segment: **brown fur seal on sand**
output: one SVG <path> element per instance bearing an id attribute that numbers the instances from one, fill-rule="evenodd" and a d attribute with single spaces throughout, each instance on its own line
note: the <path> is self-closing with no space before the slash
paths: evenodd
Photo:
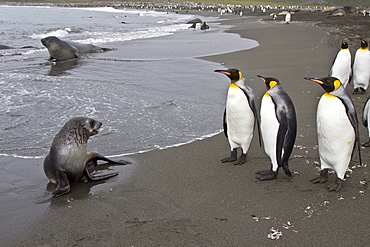
<path id="1" fill-rule="evenodd" d="M 97 52 L 112 50 L 111 49 L 98 47 L 90 44 L 83 44 L 75 42 L 69 41 L 60 40 L 60 39 L 54 36 L 50 36 L 45 38 L 41 39 L 41 43 L 48 49 L 50 56 L 50 60 L 55 59 L 57 61 L 61 61 L 76 58 L 80 58 L 81 54 Z"/>
<path id="2" fill-rule="evenodd" d="M 96 161 L 101 160 L 111 163 L 126 165 L 131 163 L 126 161 L 113 161 L 103 156 L 96 153 L 91 153 L 87 152 L 87 142 L 90 136 L 97 134 L 102 124 L 102 123 L 91 118 L 83 117 L 75 117 L 66 122 L 58 134 L 54 138 L 50 151 L 44 161 L 44 171 L 50 182 L 58 186 L 52 194 L 52 198 L 61 196 L 70 192 L 70 182 L 80 181 L 85 176 L 90 181 L 97 181 L 109 178 L 118 175 L 118 173 L 110 173 L 105 175 L 95 176 L 92 175 L 89 170 L 98 165 Z"/>

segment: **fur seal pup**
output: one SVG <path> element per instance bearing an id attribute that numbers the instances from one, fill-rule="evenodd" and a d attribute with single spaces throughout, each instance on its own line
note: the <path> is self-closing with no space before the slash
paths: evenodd
<path id="1" fill-rule="evenodd" d="M 108 51 L 112 49 L 99 47 L 89 44 L 85 44 L 69 41 L 62 40 L 54 36 L 50 36 L 45 38 L 41 39 L 41 43 L 48 49 L 50 56 L 50 60 L 61 61 L 76 58 L 80 58 L 81 54 L 97 52 Z"/>
<path id="2" fill-rule="evenodd" d="M 83 117 L 76 117 L 67 121 L 58 134 L 55 136 L 49 153 L 44 160 L 44 171 L 50 182 L 57 185 L 57 187 L 53 193 L 51 198 L 59 197 L 70 192 L 70 182 L 76 182 L 81 180 L 85 176 L 90 181 L 97 181 L 109 178 L 118 175 L 118 173 L 111 173 L 97 176 L 93 176 L 90 172 L 90 170 L 98 165 L 96 161 L 101 160 L 111 163 L 124 165 L 132 163 L 127 161 L 113 161 L 99 154 L 87 152 L 87 142 L 89 137 L 98 133 L 102 123 L 91 118 Z"/>

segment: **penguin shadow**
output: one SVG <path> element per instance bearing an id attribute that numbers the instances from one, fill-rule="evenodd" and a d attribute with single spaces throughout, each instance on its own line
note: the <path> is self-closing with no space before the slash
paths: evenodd
<path id="1" fill-rule="evenodd" d="M 48 73 L 49 76 L 57 76 L 66 75 L 69 73 L 66 71 L 79 67 L 85 63 L 81 60 L 77 58 L 73 59 L 71 59 L 64 61 L 50 61 L 51 65 L 50 69 Z"/>

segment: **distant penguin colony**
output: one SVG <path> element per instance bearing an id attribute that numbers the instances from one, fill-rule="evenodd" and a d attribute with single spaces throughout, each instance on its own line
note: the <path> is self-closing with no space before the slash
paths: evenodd
<path id="1" fill-rule="evenodd" d="M 343 41 L 341 44 L 341 50 L 338 52 L 336 57 L 333 63 L 330 71 L 329 74 L 331 77 L 335 77 L 339 79 L 344 87 L 346 87 L 350 79 L 351 74 L 352 70 L 351 65 L 351 54 L 348 45 L 348 43 Z"/>
<path id="2" fill-rule="evenodd" d="M 228 138 L 231 150 L 230 156 L 221 160 L 223 163 L 236 161 L 234 165 L 241 165 L 245 162 L 248 149 L 252 140 L 254 128 L 257 120 L 257 113 L 254 101 L 254 95 L 252 89 L 246 85 L 241 72 L 237 69 L 229 69 L 227 70 L 216 70 L 214 71 L 225 75 L 229 78 L 231 83 L 228 90 L 225 110 L 223 119 L 224 131 L 225 136 Z M 242 148 L 242 153 L 239 159 L 237 159 L 237 148 Z"/>
<path id="3" fill-rule="evenodd" d="M 361 47 L 356 51 L 354 60 L 353 65 L 353 75 L 352 80 L 354 88 L 354 94 L 363 93 L 365 93 L 366 89 L 368 88 L 370 76 L 370 52 L 368 49 L 368 42 L 364 40 L 361 40 Z"/>
<path id="4" fill-rule="evenodd" d="M 321 170 L 320 176 L 310 181 L 314 183 L 325 183 L 328 179 L 328 170 L 333 168 L 337 176 L 336 181 L 328 186 L 329 191 L 334 191 L 338 192 L 341 189 L 343 181 L 353 153 L 355 143 L 359 144 L 359 134 L 356 110 L 350 97 L 338 79 L 334 77 L 326 77 L 321 79 L 311 78 L 304 78 L 320 84 L 326 92 L 321 96 L 317 109 L 317 128 L 318 142 Z M 360 147 L 358 146 L 360 164 L 362 164 L 361 160 Z"/>
<path id="5" fill-rule="evenodd" d="M 257 172 L 260 180 L 268 180 L 275 179 L 278 174 L 279 168 L 283 168 L 287 176 L 291 177 L 292 175 L 289 169 L 288 161 L 293 149 L 296 136 L 297 127 L 297 123 L 295 109 L 292 100 L 284 90 L 280 82 L 274 78 L 266 78 L 262 76 L 257 76 L 265 82 L 268 91 L 262 97 L 260 113 L 261 117 L 261 130 L 264 147 L 266 154 L 271 158 L 271 169 Z"/>

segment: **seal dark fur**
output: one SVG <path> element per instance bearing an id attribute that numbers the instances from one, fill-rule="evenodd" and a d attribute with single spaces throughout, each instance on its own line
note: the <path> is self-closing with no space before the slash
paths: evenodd
<path id="1" fill-rule="evenodd" d="M 45 38 L 41 39 L 41 43 L 48 49 L 50 56 L 50 60 L 56 59 L 54 60 L 61 61 L 76 58 L 80 58 L 81 54 L 97 52 L 112 50 L 111 49 L 98 47 L 90 44 L 85 44 L 69 41 L 62 40 L 54 36 L 50 36 Z"/>
<path id="2" fill-rule="evenodd" d="M 99 154 L 87 152 L 87 144 L 89 137 L 98 133 L 102 123 L 91 118 L 83 117 L 75 117 L 66 122 L 58 134 L 54 138 L 50 151 L 44 161 L 44 171 L 50 182 L 58 186 L 52 194 L 52 197 L 57 197 L 66 194 L 70 192 L 70 182 L 76 182 L 85 177 L 90 181 L 97 181 L 109 178 L 118 175 L 118 173 L 113 173 L 97 176 L 93 176 L 90 172 L 90 170 L 98 165 L 96 161 L 101 160 L 111 163 L 124 165 L 131 163 L 124 161 L 113 161 Z"/>

